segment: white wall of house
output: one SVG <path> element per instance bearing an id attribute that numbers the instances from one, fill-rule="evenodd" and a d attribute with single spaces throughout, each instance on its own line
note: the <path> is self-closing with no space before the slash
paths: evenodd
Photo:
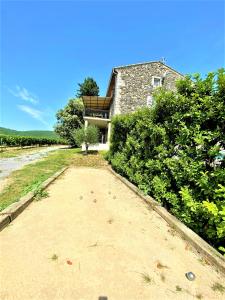
<path id="1" fill-rule="evenodd" d="M 89 150 L 101 151 L 102 150 L 109 150 L 109 145 L 111 130 L 111 123 L 109 119 L 104 119 L 92 117 L 85 117 L 85 128 L 90 124 L 94 125 L 98 127 L 103 127 L 108 129 L 107 140 L 107 142 L 105 143 L 100 143 L 89 145 Z M 82 144 L 82 151 L 85 151 L 85 144 Z"/>
<path id="2" fill-rule="evenodd" d="M 100 144 L 95 144 L 89 145 L 88 150 L 100 151 L 103 150 L 109 150 L 109 143 L 104 143 L 106 144 L 98 143 Z M 85 151 L 85 146 L 86 145 L 82 144 L 82 151 Z"/>

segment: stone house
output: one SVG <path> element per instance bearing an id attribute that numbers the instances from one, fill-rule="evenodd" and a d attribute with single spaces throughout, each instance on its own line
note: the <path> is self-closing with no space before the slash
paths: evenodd
<path id="1" fill-rule="evenodd" d="M 100 140 L 98 145 L 92 145 L 89 149 L 98 150 L 105 150 L 109 149 L 109 143 L 111 127 L 111 118 L 115 115 L 133 112 L 141 107 L 152 106 L 153 102 L 152 94 L 154 89 L 158 87 L 164 87 L 170 90 L 176 90 L 175 84 L 177 80 L 184 76 L 170 67 L 159 61 L 154 62 L 148 62 L 122 66 L 113 68 L 110 78 L 106 95 L 106 97 L 86 96 L 82 97 L 85 109 L 84 115 L 85 125 L 91 124 L 99 127 L 100 133 Z"/>

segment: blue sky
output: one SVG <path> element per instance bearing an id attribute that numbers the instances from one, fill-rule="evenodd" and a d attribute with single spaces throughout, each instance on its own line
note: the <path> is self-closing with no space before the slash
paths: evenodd
<path id="1" fill-rule="evenodd" d="M 1 5 L 1 71 L 2 75 L 1 86 L 1 126 L 21 130 L 39 129 L 46 130 L 52 129 L 55 122 L 55 112 L 66 104 L 69 98 L 75 97 L 77 86 L 87 76 L 94 77 L 100 87 L 101 96 L 105 94 L 112 66 L 129 64 L 160 59 L 165 56 L 167 64 L 184 74 L 200 72 L 203 76 L 208 72 L 225 66 L 225 48 L 224 1 L 127 1 L 28 1 L 10 1 L 2 0 Z"/>

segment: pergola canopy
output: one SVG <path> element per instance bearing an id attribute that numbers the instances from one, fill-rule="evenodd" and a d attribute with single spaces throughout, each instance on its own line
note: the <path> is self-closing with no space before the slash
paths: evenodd
<path id="1" fill-rule="evenodd" d="M 109 110 L 112 98 L 113 97 L 107 97 L 89 96 L 83 96 L 82 98 L 85 108 L 85 109 L 102 110 Z"/>

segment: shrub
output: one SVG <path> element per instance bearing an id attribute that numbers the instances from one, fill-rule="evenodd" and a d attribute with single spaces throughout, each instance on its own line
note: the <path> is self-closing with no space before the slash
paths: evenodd
<path id="1" fill-rule="evenodd" d="M 151 109 L 145 108 L 131 114 L 113 117 L 112 125 L 111 148 L 107 157 L 116 171 L 125 176 L 147 194 L 151 195 L 172 213 L 216 248 L 225 247 L 225 157 L 222 153 L 225 148 L 225 71 L 222 69 L 215 73 L 209 73 L 206 78 L 202 79 L 197 75 L 180 80 L 177 84 L 177 92 L 167 91 L 161 88 L 154 94 L 155 104 Z"/>

